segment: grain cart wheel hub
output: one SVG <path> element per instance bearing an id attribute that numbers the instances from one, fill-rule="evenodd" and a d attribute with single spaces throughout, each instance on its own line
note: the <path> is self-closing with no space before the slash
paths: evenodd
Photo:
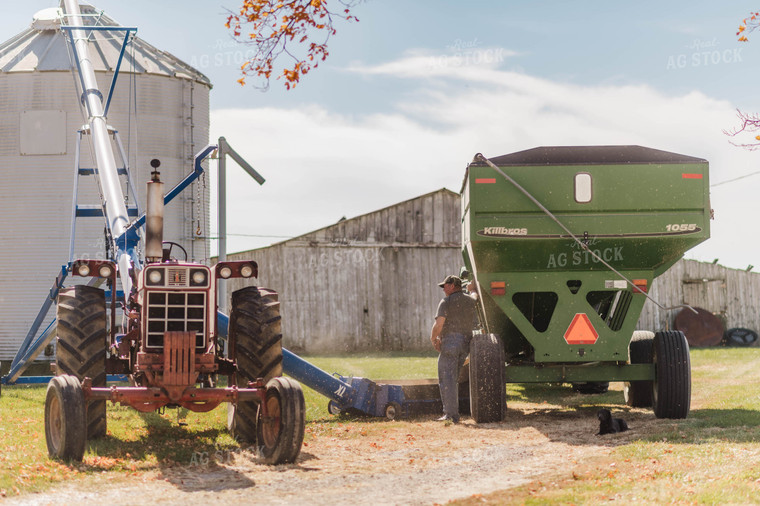
<path id="1" fill-rule="evenodd" d="M 590 344 L 595 344 L 599 336 L 588 317 L 585 313 L 577 313 L 573 318 L 569 326 L 564 335 L 566 342 L 571 345 Z"/>

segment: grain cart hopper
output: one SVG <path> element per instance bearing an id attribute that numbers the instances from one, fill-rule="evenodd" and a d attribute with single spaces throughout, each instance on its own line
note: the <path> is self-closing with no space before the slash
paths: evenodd
<path id="1" fill-rule="evenodd" d="M 265 463 L 293 462 L 299 453 L 304 433 L 304 398 L 298 382 L 280 376 L 282 359 L 279 308 L 276 292 L 251 286 L 233 293 L 229 330 L 229 356 L 224 356 L 218 342 L 216 293 L 218 279 L 257 277 L 256 262 L 221 262 L 212 268 L 189 261 L 180 244 L 163 242 L 163 206 L 203 170 L 199 163 L 216 148 L 210 145 L 196 156 L 195 172 L 167 193 L 158 171 L 161 162 L 152 160 L 152 179 L 147 184 L 147 213 L 131 222 L 115 163 L 109 128 L 106 123 L 107 103 L 99 91 L 88 53 L 88 31 L 102 28 L 125 32 L 125 46 L 134 28 L 85 26 L 76 0 L 65 0 L 64 30 L 74 56 L 97 167 L 90 172 L 97 175 L 108 242 L 107 258 L 101 260 L 73 259 L 62 269 L 48 300 L 54 300 L 57 293 L 57 335 L 56 358 L 57 375 L 49 382 L 45 406 L 45 433 L 50 456 L 81 461 L 87 440 L 106 435 L 106 401 L 121 403 L 143 412 L 180 407 L 204 413 L 224 402 L 229 402 L 229 426 L 238 440 L 257 444 Z M 106 386 L 106 374 L 129 374 L 131 386 Z M 63 287 L 66 277 L 77 276 L 85 284 Z M 123 333 L 117 332 L 116 311 L 123 313 Z M 217 376 L 228 376 L 228 387 L 216 385 Z M 140 255 L 143 245 L 140 230 L 145 223 L 144 262 Z"/>
<path id="2" fill-rule="evenodd" d="M 625 398 L 630 406 L 653 407 L 656 417 L 685 418 L 690 410 L 691 379 L 689 349 L 683 333 L 675 331 L 645 332 L 634 330 L 653 280 L 681 258 L 683 253 L 708 238 L 710 214 L 707 160 L 636 146 L 603 146 L 595 147 L 541 147 L 489 159 L 479 155 L 468 165 L 462 191 L 464 264 L 476 281 L 483 332 L 473 337 L 470 352 L 470 398 L 473 418 L 478 422 L 502 420 L 506 406 L 505 383 L 568 382 L 589 393 L 611 381 L 625 381 Z"/>

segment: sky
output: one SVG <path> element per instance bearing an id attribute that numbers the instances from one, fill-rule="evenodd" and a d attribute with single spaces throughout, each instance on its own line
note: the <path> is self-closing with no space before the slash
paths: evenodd
<path id="1" fill-rule="evenodd" d="M 760 61 L 760 31 L 746 43 L 739 43 L 735 34 L 742 19 L 760 7 L 760 2 L 730 1 L 619 2 L 603 1 L 485 2 L 366 0 L 352 10 L 360 22 L 336 24 L 337 33 L 329 42 L 330 57 L 290 92 L 274 80 L 267 92 L 238 84 L 239 66 L 251 47 L 235 42 L 224 25 L 228 12 L 238 8 L 242 0 L 96 0 L 92 3 L 122 24 L 137 27 L 139 37 L 191 64 L 211 79 L 211 141 L 222 136 L 268 180 L 262 187 L 228 163 L 228 253 L 261 247 L 443 188 L 459 192 L 467 163 L 479 152 L 491 157 L 540 146 L 636 144 L 702 158 L 710 162 L 712 237 L 684 256 L 740 269 L 760 264 L 760 239 L 755 233 L 754 218 L 760 214 L 760 151 L 751 152 L 732 145 L 724 132 L 737 126 L 736 111 L 760 112 L 756 70 Z M 24 30 L 37 10 L 58 6 L 58 0 L 1 1 L 0 41 Z"/>

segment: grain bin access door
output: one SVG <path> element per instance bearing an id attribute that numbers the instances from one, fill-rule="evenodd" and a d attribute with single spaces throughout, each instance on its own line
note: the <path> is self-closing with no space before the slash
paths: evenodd
<path id="1" fill-rule="evenodd" d="M 508 361 L 539 362 L 626 362 L 628 355 L 628 345 L 646 297 L 613 271 L 605 262 L 646 292 L 655 277 L 663 273 L 688 250 L 708 238 L 710 218 L 708 164 L 706 160 L 638 146 L 597 146 L 589 147 L 542 147 L 489 159 L 545 207 L 546 212 L 508 180 L 484 162 L 475 161 L 468 166 L 462 190 L 463 222 L 463 252 L 466 264 L 479 283 L 487 332 L 502 336 Z M 549 212 L 587 247 L 577 243 Z"/>

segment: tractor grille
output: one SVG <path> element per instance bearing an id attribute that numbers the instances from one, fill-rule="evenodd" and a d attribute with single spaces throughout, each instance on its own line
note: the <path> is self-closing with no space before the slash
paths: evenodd
<path id="1" fill-rule="evenodd" d="M 171 268 L 167 269 L 167 285 L 174 287 L 183 287 L 187 286 L 187 268 L 182 267 L 180 268 Z"/>
<path id="2" fill-rule="evenodd" d="M 185 332 L 192 331 L 196 333 L 196 348 L 204 348 L 204 337 L 206 333 L 206 324 L 207 292 L 191 292 L 149 291 L 147 295 L 147 347 L 164 347 L 164 332 L 171 331 Z"/>

